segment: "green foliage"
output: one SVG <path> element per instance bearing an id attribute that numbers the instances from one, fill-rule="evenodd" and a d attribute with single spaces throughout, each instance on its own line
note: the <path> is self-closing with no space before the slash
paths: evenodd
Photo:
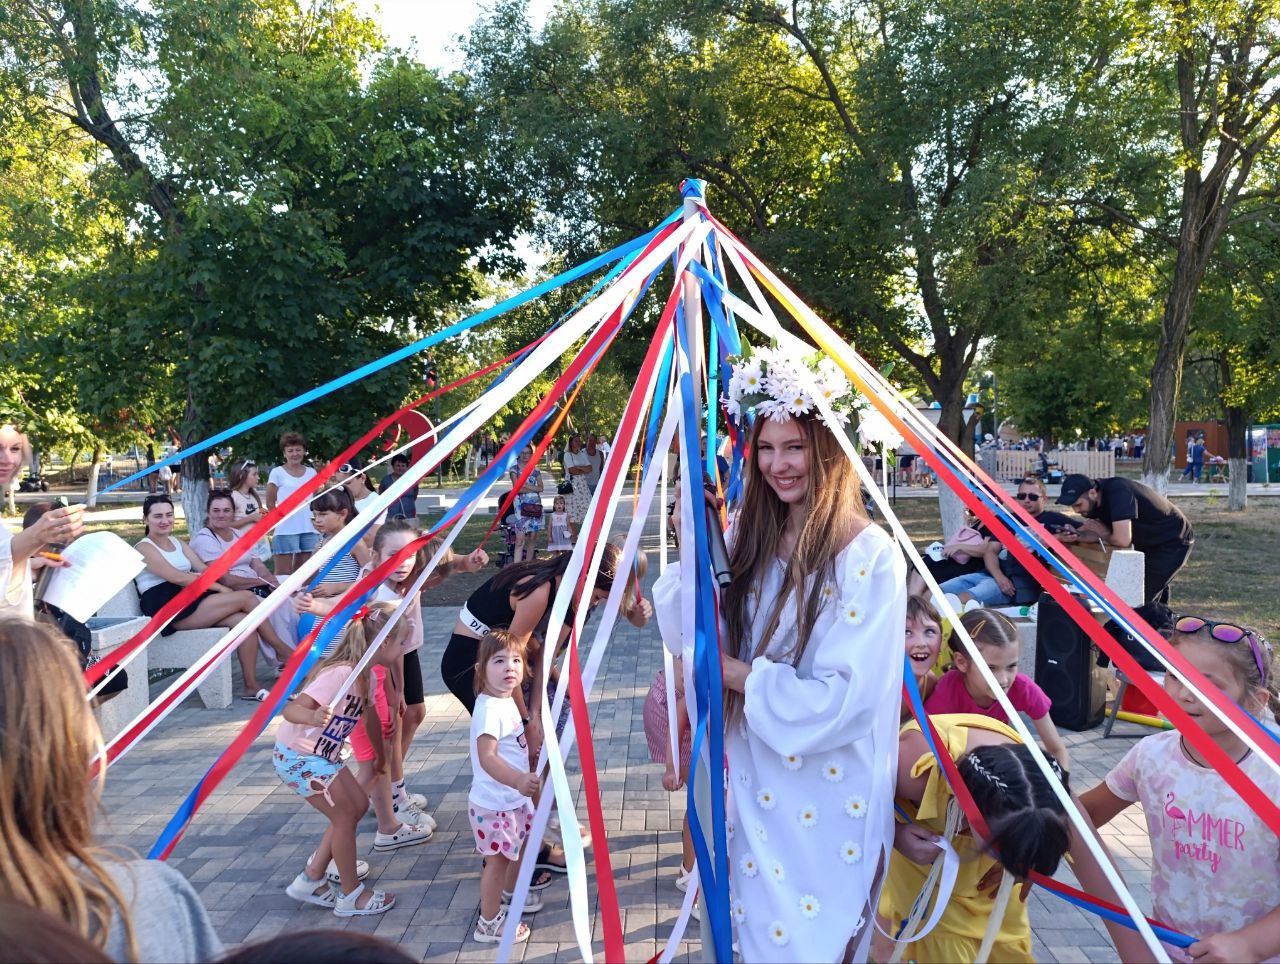
<path id="1" fill-rule="evenodd" d="M 182 421 L 186 438 L 199 438 L 392 350 L 446 322 L 477 295 L 476 278 L 513 269 L 507 241 L 526 216 L 475 128 L 476 100 L 462 76 L 444 77 L 383 47 L 375 28 L 346 2 L 302 6 L 292 0 L 165 0 L 149 4 L 67 4 L 43 21 L 32 3 L 0 20 L 0 38 L 14 50 L 8 109 L 26 123 L 28 153 L 76 151 L 77 197 L 87 216 L 111 222 L 101 239 L 28 244 L 66 275 L 59 289 L 48 288 L 61 317 L 41 316 L 31 330 L 71 375 L 74 391 L 67 407 L 94 425 L 130 406 L 125 422 L 136 432 L 153 420 Z M 405 362 L 236 444 L 266 455 L 284 428 L 303 428 L 317 452 L 333 451 L 405 399 L 419 384 L 421 365 Z"/>

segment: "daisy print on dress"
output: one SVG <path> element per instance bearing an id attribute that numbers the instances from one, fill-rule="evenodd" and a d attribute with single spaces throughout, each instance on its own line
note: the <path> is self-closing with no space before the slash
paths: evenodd
<path id="1" fill-rule="evenodd" d="M 864 819 L 867 813 L 867 804 L 866 800 L 858 796 L 850 796 L 844 802 L 844 808 L 845 812 L 850 818 L 857 819 Z"/>
<path id="2" fill-rule="evenodd" d="M 740 868 L 743 875 L 748 878 L 752 878 L 756 877 L 759 871 L 759 867 L 753 854 L 748 853 L 740 859 Z"/>
<path id="3" fill-rule="evenodd" d="M 846 600 L 842 605 L 841 617 L 845 623 L 851 626 L 858 626 L 864 621 L 865 615 L 865 609 L 861 602 L 855 599 Z"/>
<path id="4" fill-rule="evenodd" d="M 805 828 L 812 828 L 818 823 L 818 812 L 817 807 L 811 804 L 801 808 L 798 814 L 798 820 L 801 826 Z"/>
<path id="5" fill-rule="evenodd" d="M 770 868 L 770 877 L 777 883 L 781 883 L 785 881 L 786 877 L 785 871 L 781 864 L 775 861 Z"/>
<path id="6" fill-rule="evenodd" d="M 860 845 L 854 841 L 850 840 L 846 840 L 840 847 L 840 855 L 842 860 L 847 864 L 853 864 L 858 862 L 862 856 L 862 850 Z"/>
<path id="7" fill-rule="evenodd" d="M 798 754 L 790 754 L 782 756 L 782 764 L 784 768 L 790 771 L 797 771 L 803 766 L 803 757 Z"/>
<path id="8" fill-rule="evenodd" d="M 740 900 L 735 900 L 732 907 L 732 912 L 735 922 L 740 925 L 745 921 L 745 908 Z"/>
<path id="9" fill-rule="evenodd" d="M 835 761 L 829 761 L 822 767 L 822 774 L 825 781 L 832 783 L 839 783 L 844 777 L 844 767 Z"/>
<path id="10" fill-rule="evenodd" d="M 820 903 L 816 897 L 812 895 L 803 895 L 799 901 L 799 906 L 802 916 L 811 920 L 817 917 L 820 911 Z"/>
<path id="11" fill-rule="evenodd" d="M 789 937 L 785 928 L 781 921 L 774 920 L 769 926 L 769 936 L 771 941 L 778 946 L 784 946 L 788 943 Z"/>
<path id="12" fill-rule="evenodd" d="M 777 803 L 776 796 L 770 788 L 763 788 L 756 794 L 756 802 L 764 811 L 770 811 L 774 809 Z"/>
<path id="13" fill-rule="evenodd" d="M 743 788 L 749 789 L 752 783 L 750 774 L 745 770 L 741 770 L 738 775 L 738 781 Z"/>
<path id="14" fill-rule="evenodd" d="M 762 843 L 768 841 L 768 833 L 766 828 L 763 823 L 756 825 L 755 833 L 758 839 Z"/>

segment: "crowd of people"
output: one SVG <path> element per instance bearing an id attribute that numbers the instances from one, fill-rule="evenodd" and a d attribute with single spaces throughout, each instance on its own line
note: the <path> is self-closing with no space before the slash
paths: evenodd
<path id="1" fill-rule="evenodd" d="M 976 518 L 926 563 L 934 578 L 967 603 L 957 625 L 948 625 L 888 534 L 868 518 L 855 470 L 824 420 L 775 407 L 751 425 L 743 489 L 728 531 L 730 579 L 720 601 L 729 890 L 734 935 L 743 960 L 889 960 L 898 934 L 912 960 L 1032 960 L 1027 904 L 1009 893 L 1034 873 L 1053 874 L 1065 856 L 1086 891 L 1116 900 L 1102 868 L 1052 786 L 1070 784 L 1071 754 L 1050 718 L 1051 698 L 1018 668 L 1018 633 L 1000 608 L 1030 597 L 1036 583 Z M 546 714 L 571 623 L 603 602 L 618 578 L 626 580 L 621 615 L 638 627 L 655 617 L 674 670 L 654 680 L 644 709 L 645 739 L 671 793 L 684 786 L 694 765 L 687 687 L 694 673 L 694 642 L 679 626 L 687 588 L 676 561 L 643 597 L 644 554 L 625 567 L 617 545 L 606 545 L 596 571 L 574 589 L 560 634 L 547 639 L 549 616 L 566 574 L 573 540 L 605 461 L 596 440 L 573 436 L 564 450 L 564 476 L 545 519 L 545 482 L 526 449 L 511 475 L 517 549 L 513 561 L 468 593 L 441 659 L 438 683 L 466 710 L 472 779 L 465 811 L 481 887 L 474 941 L 500 941 L 521 862 L 535 863 L 525 914 L 534 915 L 567 861 L 554 836 L 531 841 Z M 327 819 L 327 828 L 284 893 L 343 918 L 380 915 L 397 906 L 397 894 L 367 882 L 371 867 L 358 857 L 359 821 L 372 806 L 378 822 L 372 845 L 379 853 L 426 844 L 436 828 L 427 800 L 406 786 L 406 760 L 425 714 L 423 598 L 459 572 L 480 573 L 490 562 L 484 550 L 448 554 L 421 586 L 419 578 L 440 545 L 419 532 L 414 499 L 399 499 L 308 588 L 246 638 L 238 651 L 248 699 L 262 699 L 257 659 L 283 660 L 352 585 L 381 564 L 403 557 L 327 647 L 282 713 L 271 761 L 282 784 Z M 71 542 L 84 528 L 80 509 L 53 506 L 17 536 L 0 529 L 4 611 L 0 627 L 0 898 L 50 918 L 49 936 L 66 942 L 68 960 L 214 960 L 224 951 L 192 886 L 168 865 L 117 855 L 95 843 L 94 816 L 101 777 L 84 792 L 91 759 L 101 745 L 73 651 L 32 620 L 32 577 L 65 561 L 46 547 Z M 1077 798 L 1095 827 L 1141 802 L 1151 838 L 1154 916 L 1196 939 L 1187 952 L 1194 961 L 1267 960 L 1280 956 L 1280 841 L 1196 749 L 1171 730 L 1141 739 L 1111 772 Z M 234 545 L 238 535 L 313 477 L 302 437 L 289 432 L 261 501 L 253 462 L 229 466 L 229 489 L 210 493 L 207 525 L 185 542 L 174 534 L 173 502 L 162 492 L 146 498 L 138 591 L 143 613 L 155 614 Z M 1025 478 L 1015 494 L 1022 507 L 1065 545 L 1091 540 L 1145 552 L 1148 600 L 1168 602 L 1170 582 L 1193 548 L 1192 528 L 1176 507 L 1138 482 L 1068 476 L 1052 510 L 1042 480 Z M 345 465 L 337 479 L 179 614 L 171 628 L 234 625 L 375 496 L 362 466 Z M 1203 615 L 1182 614 L 1169 629 L 1170 644 L 1240 707 L 1267 721 L 1279 710 L 1273 649 L 1260 633 Z M 1167 690 L 1266 793 L 1280 795 L 1276 774 L 1171 673 Z M 935 928 L 918 936 L 918 896 L 948 846 L 962 857 L 952 892 Z M 0 426 L 0 485 L 17 473 L 26 445 L 15 425 Z M 999 697 L 1030 719 L 1051 765 L 1041 769 Z M 688 823 L 674 885 L 682 891 L 698 883 Z M 1148 954 L 1131 930 L 1107 923 L 1123 960 Z M 927 735 L 902 696 L 904 681 L 927 710 Z M 270 960 L 271 949 L 242 947 L 223 960 Z M 964 800 L 934 753 L 953 757 Z M 675 539 L 681 530 L 679 495 L 668 510 Z M 534 536 L 546 530 L 550 555 L 539 557 Z M 711 510 L 721 506 L 713 491 L 699 489 Z M 296 952 L 304 935 L 281 935 Z M 566 726 L 567 705 L 551 724 Z"/>

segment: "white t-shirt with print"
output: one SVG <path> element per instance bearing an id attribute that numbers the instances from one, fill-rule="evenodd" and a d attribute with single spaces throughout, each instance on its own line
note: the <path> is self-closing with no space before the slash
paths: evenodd
<path id="1" fill-rule="evenodd" d="M 299 477 L 291 476 L 283 466 L 275 466 L 270 472 L 268 481 L 277 487 L 276 503 L 277 507 L 315 475 L 316 471 L 309 466 L 304 466 L 303 474 Z M 274 535 L 291 535 L 317 532 L 312 525 L 308 502 L 304 501 L 291 514 L 276 525 L 274 531 Z"/>
<path id="2" fill-rule="evenodd" d="M 1217 772 L 1192 762 L 1182 748 L 1180 733 L 1171 731 L 1142 738 L 1106 777 L 1107 787 L 1122 799 L 1142 803 L 1153 854 L 1152 893 L 1154 917 L 1182 932 L 1200 938 L 1240 929 L 1280 906 L 1280 840 Z M 1280 779 L 1258 755 L 1251 753 L 1240 763 L 1241 769 L 1272 800 L 1280 798 Z"/>
<path id="3" fill-rule="evenodd" d="M 523 724 L 514 699 L 494 697 L 481 693 L 476 700 L 470 728 L 470 749 L 473 777 L 468 800 L 475 806 L 494 811 L 512 810 L 532 801 L 517 790 L 495 780 L 480 765 L 477 747 L 479 736 L 488 735 L 496 738 L 499 758 L 521 772 L 529 772 L 529 759 Z"/>

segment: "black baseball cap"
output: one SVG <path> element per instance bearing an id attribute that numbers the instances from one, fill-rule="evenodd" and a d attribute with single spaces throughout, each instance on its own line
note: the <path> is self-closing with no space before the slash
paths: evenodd
<path id="1" fill-rule="evenodd" d="M 1094 482 L 1089 476 L 1082 474 L 1070 474 L 1063 481 L 1060 494 L 1055 502 L 1060 505 L 1071 505 L 1094 486 Z"/>

